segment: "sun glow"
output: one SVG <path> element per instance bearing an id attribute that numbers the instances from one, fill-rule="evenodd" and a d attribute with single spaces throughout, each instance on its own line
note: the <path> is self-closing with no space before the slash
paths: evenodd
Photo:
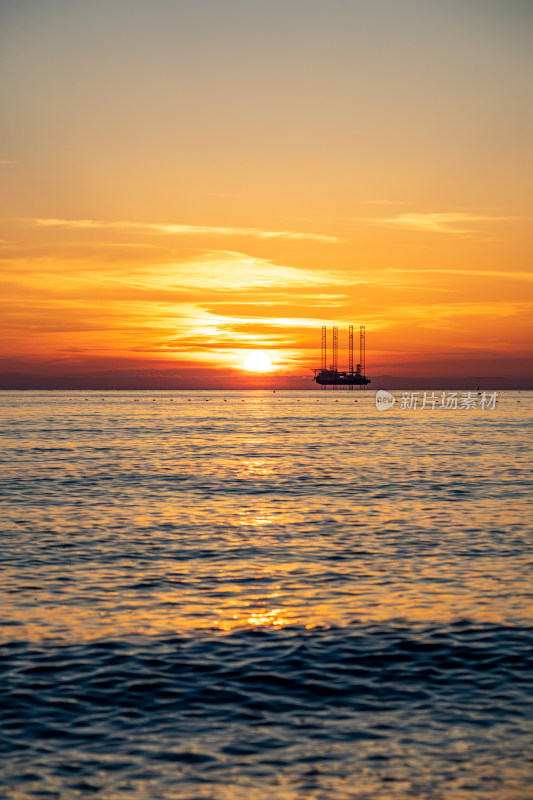
<path id="1" fill-rule="evenodd" d="M 252 372 L 267 372 L 271 370 L 272 366 L 270 357 L 264 351 L 252 351 L 246 355 L 243 361 L 243 366 L 244 370 Z"/>

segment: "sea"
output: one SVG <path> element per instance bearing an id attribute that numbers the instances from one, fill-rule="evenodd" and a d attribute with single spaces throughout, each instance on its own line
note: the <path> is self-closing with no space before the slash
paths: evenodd
<path id="1" fill-rule="evenodd" d="M 378 410 L 373 390 L 347 391 L 22 391 L 0 392 L 1 432 L 0 649 L 2 797 L 14 800 L 95 798 L 141 800 L 530 800 L 533 796 L 533 561 L 530 469 L 533 393 L 501 391 L 493 403 L 475 391 L 465 403 L 402 403 L 399 391 L 392 406 Z"/>

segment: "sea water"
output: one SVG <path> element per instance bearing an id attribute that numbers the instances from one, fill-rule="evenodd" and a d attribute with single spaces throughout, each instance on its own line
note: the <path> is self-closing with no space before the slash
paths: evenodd
<path id="1" fill-rule="evenodd" d="M 529 454 L 533 399 L 528 392 L 500 392 L 495 408 L 402 408 L 399 401 L 385 412 L 376 409 L 374 392 L 368 391 L 255 392 L 5 392 L 0 395 L 2 422 L 1 652 L 3 792 L 8 798 L 160 798 L 166 800 L 344 800 L 348 798 L 386 800 L 525 800 L 532 797 L 532 685 L 533 605 Z"/>

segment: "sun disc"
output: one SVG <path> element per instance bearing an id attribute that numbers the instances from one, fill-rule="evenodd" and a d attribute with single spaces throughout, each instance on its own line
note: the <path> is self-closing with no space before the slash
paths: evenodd
<path id="1" fill-rule="evenodd" d="M 270 370 L 272 366 L 271 360 L 267 353 L 260 351 L 253 351 L 246 355 L 243 362 L 243 367 L 246 371 L 257 372 L 266 372 Z"/>

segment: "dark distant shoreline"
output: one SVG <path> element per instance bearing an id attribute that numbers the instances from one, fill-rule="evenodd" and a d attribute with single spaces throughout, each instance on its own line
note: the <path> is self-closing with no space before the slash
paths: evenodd
<path id="1" fill-rule="evenodd" d="M 0 386 L 0 392 L 24 392 L 28 391 L 57 392 L 193 392 L 255 392 L 260 391 L 273 392 L 325 392 L 322 388 L 315 386 L 248 386 L 244 387 L 210 386 L 206 387 L 192 386 L 169 387 L 165 386 L 82 386 L 78 385 L 62 386 L 44 386 L 35 384 L 27 386 L 21 385 Z M 404 391 L 481 391 L 533 391 L 533 379 L 513 380 L 480 378 L 476 380 L 458 380 L 444 379 L 438 382 L 431 379 L 422 380 L 408 379 L 404 381 L 396 380 L 379 381 L 374 379 L 372 385 L 363 390 L 371 393 L 381 389 L 399 392 Z M 350 390 L 342 387 L 326 390 L 338 393 L 358 393 L 361 389 Z"/>

